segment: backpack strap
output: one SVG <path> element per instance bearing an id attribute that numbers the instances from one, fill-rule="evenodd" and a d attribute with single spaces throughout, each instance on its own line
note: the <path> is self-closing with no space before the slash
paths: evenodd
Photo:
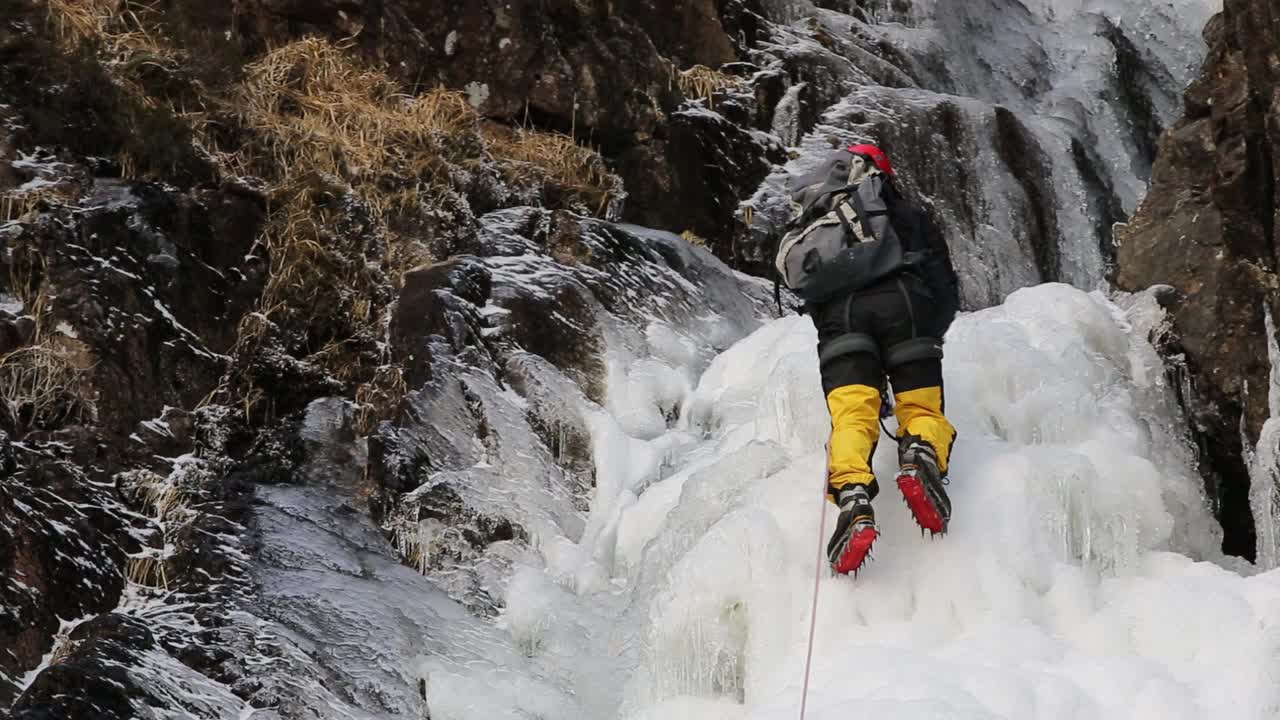
<path id="1" fill-rule="evenodd" d="M 883 215 L 888 213 L 885 211 L 879 211 L 869 212 L 866 208 L 865 203 L 858 192 L 855 190 L 848 195 L 857 213 L 860 224 L 866 237 L 875 239 L 879 239 L 874 232 L 870 221 L 871 215 Z M 846 232 L 849 232 L 847 225 L 846 226 Z"/>
<path id="2" fill-rule="evenodd" d="M 843 231 L 847 238 L 857 238 L 850 224 L 848 219 L 841 210 L 841 206 L 844 200 L 838 200 L 833 206 L 832 211 L 840 222 Z M 848 241 L 846 245 L 850 244 Z"/>

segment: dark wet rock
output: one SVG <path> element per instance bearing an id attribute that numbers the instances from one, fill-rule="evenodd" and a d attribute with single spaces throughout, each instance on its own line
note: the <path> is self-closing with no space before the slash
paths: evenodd
<path id="1" fill-rule="evenodd" d="M 59 492 L 63 505 L 86 515 L 72 530 L 61 524 L 43 541 L 58 558 L 76 568 L 73 575 L 51 575 L 39 584 L 50 593 L 37 599 L 37 608 L 57 615 L 45 628 L 31 622 L 32 636 L 41 640 L 49 661 L 14 705 L 14 718 L 77 717 L 132 718 L 159 711 L 212 719 L 241 713 L 245 704 L 220 682 L 236 676 L 234 667 L 245 660 L 245 651 L 231 649 L 223 631 L 249 587 L 247 544 L 252 491 L 249 485 L 224 476 L 231 460 L 219 454 L 225 445 L 217 440 L 230 434 L 226 415 L 207 408 L 197 413 L 165 412 L 164 436 L 169 443 L 179 437 L 201 448 L 205 458 L 187 454 L 170 460 L 166 476 L 141 468 L 117 474 L 113 483 L 89 483 L 67 462 L 33 461 L 17 477 L 17 498 L 29 487 Z M 22 504 L 38 509 L 39 519 L 19 519 L 17 529 L 39 529 L 61 516 L 33 492 Z M 133 601 L 130 608 L 116 607 L 127 581 Z M 66 592 L 101 575 L 104 587 Z M 24 659 L 21 669 L 34 669 L 42 656 Z M 157 562 L 125 562 L 125 552 L 132 558 L 155 558 Z M 166 607 L 164 598 L 180 598 L 179 605 Z M 14 497 L 7 487 L 0 497 Z M 157 419 L 150 431 L 162 429 Z"/>
<path id="2" fill-rule="evenodd" d="M 627 0 L 619 4 L 618 13 L 633 19 L 643 29 L 662 54 L 677 61 L 683 69 L 698 64 L 711 67 L 719 67 L 736 59 L 735 49 L 722 21 L 720 8 L 724 3 L 713 0 Z"/>
<path id="3" fill-rule="evenodd" d="M 166 542 L 170 544 L 167 566 L 174 579 L 168 589 L 183 593 L 186 597 L 225 606 L 241 591 L 249 573 L 249 560 L 243 553 L 227 551 L 241 545 L 247 533 L 250 516 L 250 499 L 253 491 L 246 485 L 231 479 L 214 479 L 202 487 L 202 491 L 186 500 L 191 516 L 188 522 L 177 523 L 166 532 Z"/>
<path id="4" fill-rule="evenodd" d="M 74 377 L 52 401 L 6 403 L 0 423 L 24 442 L 0 484 L 0 560 L 5 566 L 0 608 L 13 617 L 0 624 L 0 675 L 0 706 L 15 700 L 13 680 L 34 669 L 54 646 L 58 661 L 40 673 L 19 704 L 20 717 L 63 717 L 91 711 L 96 716 L 134 717 L 127 703 L 140 699 L 159 708 L 169 701 L 117 679 L 109 668 L 124 662 L 152 662 L 133 655 L 109 655 L 115 644 L 58 641 L 60 622 L 91 618 L 113 608 L 130 582 L 135 592 L 179 591 L 191 608 L 202 602 L 223 607 L 246 581 L 241 544 L 248 505 L 243 487 L 218 477 L 224 465 L 194 455 L 210 446 L 202 440 L 201 415 L 181 408 L 200 405 L 223 376 L 239 320 L 261 291 L 263 265 L 250 253 L 266 211 L 261 199 L 248 193 L 201 188 L 184 191 L 169 185 L 93 177 L 92 164 L 67 152 L 27 151 L 19 173 L 74 177 L 73 192 L 6 226 L 4 268 L 5 292 L 38 299 L 38 315 L 6 324 L 19 330 L 37 322 L 41 332 L 18 338 L 24 347 L 50 355 Z M 101 691 L 99 677 L 120 693 Z"/>
<path id="5" fill-rule="evenodd" d="M 590 432 L 586 422 L 576 408 L 577 401 L 584 397 L 582 389 L 566 378 L 558 378 L 544 367 L 547 358 L 533 354 L 516 353 L 504 364 L 505 378 L 514 390 L 529 401 L 528 418 L 530 425 L 554 459 L 556 464 L 566 472 L 575 498 L 579 498 L 579 509 L 586 511 L 586 502 L 590 488 L 594 486 L 595 465 Z"/>
<path id="6" fill-rule="evenodd" d="M 170 714 L 203 720 L 216 720 L 237 716 L 248 707 L 225 686 L 198 673 L 192 666 L 201 667 L 219 658 L 219 651 L 178 649 L 162 627 L 139 617 L 110 612 L 77 625 L 61 642 L 49 666 L 35 678 L 29 689 L 12 708 L 11 718 L 26 720 L 87 717 L 124 720 Z M 187 637 L 187 642 L 209 639 L 205 637 Z"/>
<path id="7" fill-rule="evenodd" d="M 26 143 L 60 147 L 77 156 L 113 157 L 126 152 L 138 160 L 138 171 L 154 170 L 165 173 L 172 181 L 185 187 L 213 178 L 212 163 L 194 148 L 189 124 L 118 86 L 95 57 L 90 47 L 74 53 L 62 53 L 47 33 L 55 24 L 45 22 L 49 9 L 34 0 L 15 0 L 0 7 L 0 85 L 10 104 L 23 110 L 25 121 L 15 134 Z M 118 177 L 121 168 L 116 163 L 112 169 Z"/>
<path id="8" fill-rule="evenodd" d="M 547 7 L 532 2 L 419 2 L 415 0 L 388 2 L 326 2 L 302 6 L 290 0 L 258 0 L 238 7 L 236 28 L 256 46 L 316 33 L 337 39 L 357 34 L 358 44 L 368 56 L 383 59 L 407 80 L 428 87 L 439 83 L 466 91 L 485 115 L 518 119 L 526 114 L 567 131 L 573 126 L 607 144 L 623 142 L 638 133 L 651 134 L 680 96 L 672 88 L 670 67 L 634 13 L 613 11 L 602 3 L 555 3 Z M 659 3 L 670 10 L 687 3 L 689 11 L 651 15 L 645 23 L 663 31 L 663 40 L 674 49 L 685 47 L 700 60 L 732 59 L 721 49 L 728 44 L 713 15 L 706 17 L 704 1 Z M 610 82 L 610 77 L 628 77 L 628 83 Z"/>
<path id="9" fill-rule="evenodd" d="M 29 316 L 16 317 L 0 312 L 0 355 L 4 355 L 28 344 L 33 338 L 35 331 L 35 321 Z"/>
<path id="10" fill-rule="evenodd" d="M 405 370 L 406 382 L 413 386 L 431 379 L 430 370 L 433 357 L 432 343 L 427 338 L 438 338 L 446 341 L 453 351 L 480 346 L 478 309 L 487 299 L 491 282 L 487 271 L 482 264 L 469 257 L 459 257 L 434 265 L 414 270 L 404 276 L 404 285 L 392 319 L 391 336 L 397 359 Z"/>
<path id="11" fill-rule="evenodd" d="M 674 113 L 662 136 L 651 143 L 638 146 L 622 157 L 624 180 L 630 190 L 627 218 L 637 224 L 680 231 L 687 230 L 707 240 L 708 247 L 735 267 L 760 274 L 767 273 L 767 265 L 757 256 L 739 252 L 731 240 L 735 213 L 741 200 L 750 195 L 769 172 L 773 164 L 785 162 L 786 157 L 781 145 L 765 136 L 747 130 L 718 113 L 696 107 Z"/>
<path id="12" fill-rule="evenodd" d="M 1226 0 L 1224 11 L 1205 31 L 1211 50 L 1201 77 L 1186 93 L 1186 116 L 1161 137 L 1149 194 L 1130 222 L 1118 231 L 1116 285 L 1129 290 L 1165 283 L 1177 291 L 1167 302 L 1174 329 L 1164 348 L 1169 357 L 1184 363 L 1190 386 L 1184 401 L 1200 435 L 1210 490 L 1226 533 L 1223 546 L 1227 552 L 1252 558 L 1256 544 L 1248 494 L 1250 483 L 1241 442 L 1253 446 L 1269 413 L 1267 390 L 1271 369 L 1265 314 L 1280 314 L 1280 251 L 1275 236 L 1280 200 L 1275 179 L 1280 172 L 1280 79 L 1275 70 L 1280 60 L 1277 8 L 1265 0 Z"/>
<path id="13" fill-rule="evenodd" d="M 276 421 L 263 432 L 252 434 L 251 444 L 229 469 L 229 477 L 232 481 L 266 485 L 298 483 L 304 480 L 296 474 L 306 458 L 299 434 L 300 421 L 292 418 Z"/>
<path id="14" fill-rule="evenodd" d="M 404 529 L 392 537 L 408 563 L 432 578 L 456 600 L 476 614 L 494 616 L 503 603 L 492 581 L 510 574 L 510 562 L 494 547 L 528 543 L 528 532 L 508 516 L 513 511 L 503 504 L 480 505 L 468 486 L 476 481 L 477 473 L 446 473 L 438 473 L 399 501 L 395 520 Z M 495 476 L 490 483 L 502 482 Z"/>
<path id="15" fill-rule="evenodd" d="M 7 476 L 15 472 L 17 465 L 17 457 L 19 449 L 14 447 L 7 432 L 0 429 L 0 475 Z"/>
<path id="16" fill-rule="evenodd" d="M 77 207 L 59 207 L 10 233 L 5 241 L 12 252 L 6 270 L 34 253 L 42 257 L 38 278 L 49 302 L 42 323 L 59 336 L 75 366 L 81 367 L 95 395 L 87 399 L 104 425 L 122 430 L 162 414 L 165 406 L 194 407 L 218 382 L 226 367 L 225 353 L 234 341 L 235 326 L 262 282 L 261 273 L 245 261 L 262 221 L 263 207 L 241 196 L 209 191 L 182 193 L 152 185 L 97 179 Z"/>
<path id="17" fill-rule="evenodd" d="M 1020 209 L 1027 213 L 1015 216 L 1014 223 L 1027 228 L 1033 257 L 1041 280 L 1049 283 L 1062 280 L 1062 269 L 1060 255 L 1062 241 L 1049 182 L 1042 171 L 1049 163 L 1043 151 L 1015 115 L 1004 108 L 998 106 L 995 110 L 995 134 L 994 145 L 1004 163 L 1024 193 L 1027 201 Z"/>
<path id="18" fill-rule="evenodd" d="M 134 521 L 112 487 L 90 482 L 76 466 L 58 458 L 58 447 L 16 448 L 5 442 L 4 462 L 11 470 L 0 475 L 0 592 L 0 681 L 0 705 L 7 705 L 14 697 L 13 681 L 25 671 L 36 666 L 48 649 L 62 619 L 71 620 L 106 611 L 115 605 L 126 583 L 122 570 L 126 553 L 137 547 L 129 532 Z"/>
<path id="19" fill-rule="evenodd" d="M 43 720 L 55 718 L 88 717 L 124 720 L 138 716 L 135 703 L 145 703 L 146 694 L 133 678 L 131 669 L 139 664 L 140 656 L 156 647 L 155 638 L 142 620 L 110 613 L 78 626 L 63 643 L 64 655 L 37 676 L 32 685 L 12 709 L 12 719 Z"/>
<path id="20" fill-rule="evenodd" d="M 9 403 L 0 403 L 0 433 L 3 433 L 6 438 L 17 433 L 19 424 L 18 419 L 13 409 Z"/>
<path id="21" fill-rule="evenodd" d="M 1132 39 L 1126 35 L 1124 29 L 1107 16 L 1100 16 L 1098 33 L 1107 39 L 1114 47 L 1117 66 L 1113 91 L 1118 99 L 1117 109 L 1127 115 L 1133 145 L 1138 151 L 1133 161 L 1138 178 L 1149 179 L 1151 166 L 1156 156 L 1158 139 L 1165 129 L 1152 98 L 1144 93 L 1144 88 L 1157 87 L 1171 87 L 1175 84 L 1166 76 L 1157 76 L 1160 72 L 1141 57 L 1141 52 Z"/>
<path id="22" fill-rule="evenodd" d="M 255 420 L 268 425 L 273 417 L 291 415 L 300 411 L 315 398 L 342 393 L 346 390 L 345 384 L 324 368 L 295 356 L 284 349 L 285 338 L 278 325 L 270 323 L 264 336 L 238 360 L 238 367 L 254 388 L 270 388 L 271 403 L 265 406 L 258 406 L 254 415 Z"/>
<path id="23" fill-rule="evenodd" d="M 593 311 L 590 290 L 580 283 L 567 280 L 545 289 L 510 286 L 503 300 L 509 311 L 506 318 L 511 339 L 520 346 L 545 358 L 572 377 L 594 401 L 602 401 L 606 390 L 602 330 Z"/>
<path id="24" fill-rule="evenodd" d="M 194 450 L 197 418 L 195 413 L 175 407 L 166 407 L 158 417 L 139 423 L 125 445 L 124 453 L 131 464 L 148 467 L 157 472 L 171 470 L 173 460 Z"/>

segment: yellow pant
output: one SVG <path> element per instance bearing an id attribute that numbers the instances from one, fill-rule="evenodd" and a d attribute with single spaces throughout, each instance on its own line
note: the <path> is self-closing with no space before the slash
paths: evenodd
<path id="1" fill-rule="evenodd" d="M 832 423 L 832 429 L 828 445 L 828 477 L 831 488 L 838 490 L 850 484 L 871 485 L 875 479 L 870 463 L 880 434 L 879 414 L 881 403 L 878 389 L 867 385 L 848 385 L 837 388 L 828 394 L 827 401 Z M 941 472 L 946 472 L 951 446 L 955 436 L 955 429 L 942 413 L 943 393 L 940 385 L 896 393 L 894 413 L 897 420 L 899 437 L 905 432 L 921 437 L 933 447 L 937 454 Z"/>

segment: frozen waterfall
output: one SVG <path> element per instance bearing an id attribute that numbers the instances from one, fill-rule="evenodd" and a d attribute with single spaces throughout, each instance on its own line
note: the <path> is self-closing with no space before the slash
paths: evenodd
<path id="1" fill-rule="evenodd" d="M 947 338 L 948 409 L 959 429 L 950 486 L 956 515 L 945 539 L 922 539 L 889 482 L 877 502 L 883 531 L 874 562 L 856 579 L 826 576 L 821 585 L 809 718 L 1269 718 L 1280 710 L 1280 573 L 1247 576 L 1220 554 L 1181 419 L 1145 330 L 1161 316 L 1151 297 L 1135 296 L 1116 301 L 1052 283 L 1015 292 L 1004 305 L 960 317 Z M 498 718 L 795 718 L 799 704 L 815 557 L 827 418 L 818 382 L 812 323 L 795 316 L 768 323 L 721 355 L 683 391 L 681 418 L 670 431 L 642 440 L 626 432 L 626 420 L 662 407 L 689 370 L 670 358 L 630 366 L 625 402 L 597 412 L 592 431 L 600 477 L 583 543 L 567 548 L 563 539 L 543 539 L 542 565 L 520 569 L 508 588 L 501 625 L 529 656 L 531 674 L 518 683 L 497 682 L 494 671 L 430 661 L 424 669 L 431 716 L 463 720 Z M 874 463 L 881 477 L 891 477 L 895 460 L 891 443 L 882 442 Z"/>

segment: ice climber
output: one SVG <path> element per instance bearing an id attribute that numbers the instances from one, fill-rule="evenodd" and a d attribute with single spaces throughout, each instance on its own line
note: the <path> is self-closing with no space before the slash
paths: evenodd
<path id="1" fill-rule="evenodd" d="M 888 156 L 874 145 L 856 144 L 835 152 L 815 170 L 791 180 L 792 216 L 775 258 L 780 280 L 801 298 L 817 329 L 820 375 L 833 426 L 828 443 L 828 496 L 840 509 L 838 522 L 826 551 L 835 573 L 857 572 L 878 536 L 872 504 L 879 490 L 870 462 L 879 438 L 885 375 L 893 388 L 899 461 L 897 484 L 922 531 L 945 533 L 952 509 L 944 485 L 955 429 L 945 416 L 942 376 L 942 338 L 958 307 L 957 281 L 944 240 L 928 216 L 899 192 Z"/>

